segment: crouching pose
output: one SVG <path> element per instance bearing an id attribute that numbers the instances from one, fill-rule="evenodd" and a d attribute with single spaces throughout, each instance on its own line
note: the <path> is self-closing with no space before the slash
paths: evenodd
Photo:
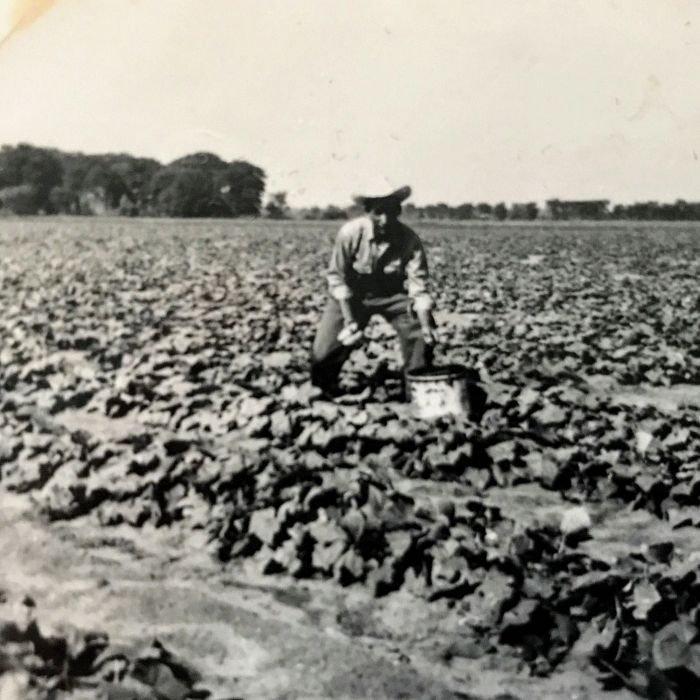
<path id="1" fill-rule="evenodd" d="M 415 232 L 399 220 L 401 204 L 412 192 L 408 186 L 386 195 L 361 197 L 360 201 L 364 207 L 366 215 L 347 222 L 338 232 L 327 273 L 330 295 L 317 331 L 312 351 L 311 382 L 330 394 L 338 394 L 337 381 L 343 364 L 362 339 L 365 326 L 374 314 L 382 315 L 393 327 L 398 335 L 405 371 L 420 369 L 431 363 L 434 340 L 434 323 L 431 310 L 433 305 L 428 290 L 428 268 L 423 245 Z"/>

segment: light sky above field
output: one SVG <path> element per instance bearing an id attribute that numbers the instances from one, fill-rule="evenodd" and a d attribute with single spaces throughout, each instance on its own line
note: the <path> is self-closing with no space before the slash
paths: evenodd
<path id="1" fill-rule="evenodd" d="M 268 191 L 287 190 L 291 206 L 348 204 L 353 194 L 411 183 L 415 202 L 540 201 L 550 198 L 610 198 L 614 201 L 700 199 L 700 3 L 692 0 L 175 0 L 0 0 L 0 96 L 0 144 L 21 142 L 87 152 L 128 152 L 167 161 L 194 151 L 211 151 L 228 160 L 243 158 L 263 167 L 268 175 Z"/>

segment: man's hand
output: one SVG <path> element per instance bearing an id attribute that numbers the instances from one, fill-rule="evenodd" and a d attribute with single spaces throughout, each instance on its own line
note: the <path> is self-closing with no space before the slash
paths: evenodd
<path id="1" fill-rule="evenodd" d="M 345 346 L 351 346 L 359 344 L 362 340 L 364 336 L 363 331 L 361 330 L 356 322 L 353 321 L 345 325 L 338 335 L 338 341 Z"/>
<path id="2" fill-rule="evenodd" d="M 433 316 L 430 310 L 426 309 L 417 309 L 416 312 L 421 328 L 421 330 L 425 343 L 429 345 L 435 345 L 437 340 L 436 331 L 436 324 Z"/>
<path id="3" fill-rule="evenodd" d="M 342 345 L 347 346 L 355 345 L 360 343 L 364 336 L 363 331 L 359 329 L 359 325 L 355 320 L 353 310 L 349 300 L 343 298 L 339 303 L 344 322 L 344 328 L 339 332 L 338 339 Z"/>
<path id="4" fill-rule="evenodd" d="M 340 308 L 344 321 L 345 327 L 353 324 L 357 325 L 354 316 L 352 305 L 348 299 L 340 299 L 338 301 Z"/>

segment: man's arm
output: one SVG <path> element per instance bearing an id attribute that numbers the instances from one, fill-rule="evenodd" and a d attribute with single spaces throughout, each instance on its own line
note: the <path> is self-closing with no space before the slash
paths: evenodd
<path id="1" fill-rule="evenodd" d="M 349 248 L 349 237 L 342 227 L 338 234 L 337 234 L 326 275 L 330 292 L 333 297 L 339 301 L 348 299 L 352 297 L 352 293 L 347 283 L 347 271 L 351 263 L 351 256 Z"/>
<path id="2" fill-rule="evenodd" d="M 435 324 L 432 313 L 433 301 L 429 291 L 429 271 L 425 251 L 420 239 L 416 236 L 411 255 L 406 266 L 407 292 L 413 303 L 413 307 L 419 320 L 426 342 L 431 344 L 435 342 L 434 330 Z"/>
<path id="3" fill-rule="evenodd" d="M 346 228 L 341 228 L 336 238 L 327 273 L 327 279 L 331 295 L 338 301 L 345 323 L 346 328 L 356 323 L 350 300 L 352 296 L 352 291 L 347 282 L 347 274 L 352 262 L 351 240 Z"/>

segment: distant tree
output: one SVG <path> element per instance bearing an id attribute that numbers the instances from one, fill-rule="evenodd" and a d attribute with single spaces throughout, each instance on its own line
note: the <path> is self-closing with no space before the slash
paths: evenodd
<path id="1" fill-rule="evenodd" d="M 533 220 L 537 218 L 538 214 L 538 208 L 536 203 L 532 202 L 528 202 L 526 203 L 513 203 L 508 212 L 508 218 L 515 220 Z"/>
<path id="2" fill-rule="evenodd" d="M 212 179 L 210 174 L 202 170 L 184 167 L 169 166 L 162 169 L 155 174 L 150 189 L 150 201 L 151 213 L 162 216 L 177 217 L 204 217 L 210 215 L 212 207 Z"/>
<path id="3" fill-rule="evenodd" d="M 51 204 L 52 210 L 57 213 L 68 214 L 76 214 L 80 212 L 79 200 L 79 196 L 70 189 L 64 186 L 57 186 L 52 189 L 49 196 Z"/>
<path id="4" fill-rule="evenodd" d="M 38 200 L 36 188 L 28 183 L 0 189 L 0 210 L 4 213 L 19 215 L 29 215 L 38 213 L 37 202 Z"/>
<path id="5" fill-rule="evenodd" d="M 545 217 L 556 220 L 600 220 L 610 218 L 609 200 L 566 200 L 552 199 L 546 201 Z"/>
<path id="6" fill-rule="evenodd" d="M 319 206 L 314 206 L 309 208 L 302 211 L 302 218 L 305 220 L 319 220 L 321 217 L 321 210 Z"/>
<path id="7" fill-rule="evenodd" d="M 165 166 L 152 159 L 134 157 L 124 153 L 93 155 L 70 153 L 20 144 L 16 146 L 3 146 L 0 150 L 0 190 L 5 191 L 4 210 L 26 213 L 103 213 L 116 212 L 126 215 L 146 214 L 176 216 L 250 216 L 259 214 L 265 185 L 265 172 L 260 168 L 244 161 L 226 162 L 215 154 L 202 152 L 186 155 Z M 287 214 L 286 202 L 272 199 L 273 204 Z"/>
<path id="8" fill-rule="evenodd" d="M 440 202 L 435 205 L 435 218 L 440 219 L 446 219 L 450 218 L 451 208 L 445 202 Z"/>
<path id="9" fill-rule="evenodd" d="M 146 210 L 156 215 L 198 217 L 209 216 L 213 217 L 250 216 L 259 215 L 264 187 L 265 174 L 263 170 L 245 161 L 234 161 L 228 164 L 213 154 L 207 153 L 196 153 L 181 158 L 154 173 L 148 188 Z"/>
<path id="10" fill-rule="evenodd" d="M 63 175 L 63 170 L 59 159 L 52 153 L 44 149 L 32 149 L 28 155 L 22 169 L 22 184 L 29 184 L 35 186 L 43 199 L 47 199 L 52 188 L 61 184 Z"/>
<path id="11" fill-rule="evenodd" d="M 546 212 L 547 218 L 558 220 L 563 218 L 562 208 L 562 204 L 560 200 L 555 198 L 546 201 Z"/>
<path id="12" fill-rule="evenodd" d="M 281 219 L 288 218 L 289 212 L 289 207 L 287 203 L 287 192 L 277 192 L 271 194 L 264 208 L 265 214 L 268 218 L 275 219 Z"/>
<path id="13" fill-rule="evenodd" d="M 494 206 L 493 211 L 494 216 L 497 220 L 502 221 L 507 218 L 508 212 L 506 205 L 502 201 Z"/>
<path id="14" fill-rule="evenodd" d="M 613 219 L 624 219 L 626 214 L 626 206 L 618 204 L 613 207 L 611 214 Z"/>
<path id="15" fill-rule="evenodd" d="M 404 216 L 408 219 L 412 219 L 417 218 L 418 214 L 418 210 L 415 204 L 409 202 L 403 205 L 403 212 Z"/>
<path id="16" fill-rule="evenodd" d="M 659 209 L 657 201 L 649 201 L 647 202 L 639 202 L 629 205 L 625 209 L 625 218 L 629 218 L 637 220 L 652 220 Z"/>
<path id="17" fill-rule="evenodd" d="M 80 154 L 66 154 L 63 158 L 64 176 L 62 186 L 77 195 L 83 190 L 85 178 L 89 170 L 96 161 L 96 157 L 87 156 Z"/>
<path id="18" fill-rule="evenodd" d="M 177 159 L 154 174 L 151 190 L 151 207 L 155 206 L 158 214 L 177 217 L 231 216 L 231 211 L 216 185 L 227 166 L 221 158 L 211 152 L 196 152 Z"/>
<path id="19" fill-rule="evenodd" d="M 132 200 L 132 199 L 125 194 L 122 197 L 120 201 L 118 210 L 120 215 L 127 216 L 138 216 L 141 211 L 141 204 Z"/>
<path id="20" fill-rule="evenodd" d="M 462 220 L 468 220 L 474 218 L 474 213 L 475 209 L 473 204 L 469 203 L 465 203 L 458 205 L 455 209 L 455 218 Z"/>
<path id="21" fill-rule="evenodd" d="M 451 213 L 451 209 L 445 202 L 438 202 L 440 203 L 426 205 L 423 210 L 426 218 L 438 220 L 450 218 Z"/>
<path id="22" fill-rule="evenodd" d="M 129 194 L 129 190 L 122 176 L 115 167 L 105 160 L 97 160 L 92 165 L 85 175 L 81 189 L 83 191 L 89 191 L 103 199 L 106 208 L 114 210 L 118 208 L 122 197 Z"/>
<path id="23" fill-rule="evenodd" d="M 535 202 L 529 202 L 525 204 L 526 212 L 526 220 L 534 220 L 538 218 L 539 214 L 539 208 Z"/>
<path id="24" fill-rule="evenodd" d="M 659 217 L 668 220 L 682 221 L 697 220 L 700 213 L 700 206 L 696 203 L 690 203 L 684 200 L 680 199 L 673 203 L 660 206 Z"/>
<path id="25" fill-rule="evenodd" d="M 186 168 L 199 169 L 211 172 L 218 171 L 225 169 L 228 165 L 218 156 L 209 152 L 197 152 L 177 159 L 171 162 L 168 167 L 177 168 Z"/>
<path id="26" fill-rule="evenodd" d="M 129 201 L 128 213 L 138 212 L 145 208 L 149 185 L 155 173 L 162 167 L 158 161 L 147 158 L 139 158 L 126 154 L 87 155 L 80 153 L 59 153 L 64 172 L 62 187 L 66 190 L 72 192 L 76 200 L 101 202 L 106 210 L 122 210 L 121 203 L 125 195 Z M 95 213 L 91 205 L 85 213 Z M 85 196 L 90 193 L 90 197 Z"/>
<path id="27" fill-rule="evenodd" d="M 493 207 L 487 203 L 481 202 L 476 205 L 476 211 L 480 218 L 484 218 L 489 217 L 493 214 Z"/>
<path id="28" fill-rule="evenodd" d="M 16 147 L 5 145 L 0 149 L 0 188 L 15 186 L 22 184 L 22 173 L 23 159 L 21 154 L 22 144 Z"/>
<path id="29" fill-rule="evenodd" d="M 511 220 L 521 220 L 525 218 L 524 213 L 524 205 L 520 203 L 513 203 L 508 207 L 507 214 L 507 218 Z"/>
<path id="30" fill-rule="evenodd" d="M 31 210 L 23 213 L 51 212 L 51 204 L 49 196 L 52 189 L 61 184 L 63 176 L 63 169 L 60 159 L 49 149 L 39 148 L 26 144 L 20 144 L 16 147 L 4 146 L 0 150 L 0 187 L 28 186 L 19 197 L 22 201 L 22 208 L 27 207 Z"/>
<path id="31" fill-rule="evenodd" d="M 147 158 L 139 158 L 124 154 L 120 154 L 111 158 L 111 167 L 112 171 L 120 176 L 127 190 L 129 198 L 135 205 L 140 207 L 149 183 L 154 175 L 162 166 L 156 160 Z"/>
<path id="32" fill-rule="evenodd" d="M 224 202 L 232 216 L 256 216 L 260 214 L 261 205 L 265 184 L 265 173 L 261 168 L 244 161 L 233 161 L 227 165 L 225 169 L 217 174 L 216 184 Z"/>
<path id="33" fill-rule="evenodd" d="M 342 220 L 348 218 L 347 212 L 345 210 L 333 205 L 329 205 L 320 211 L 320 220 Z"/>

